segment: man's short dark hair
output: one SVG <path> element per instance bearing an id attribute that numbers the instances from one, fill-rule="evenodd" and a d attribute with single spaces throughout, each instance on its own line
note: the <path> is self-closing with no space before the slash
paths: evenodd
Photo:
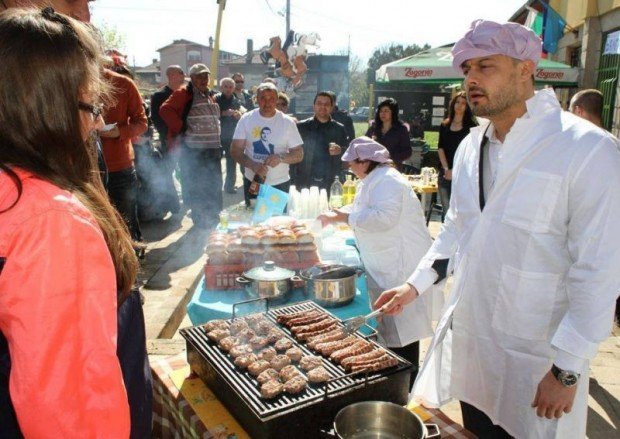
<path id="1" fill-rule="evenodd" d="M 578 92 L 573 98 L 571 104 L 571 108 L 577 106 L 592 116 L 602 119 L 603 105 L 603 95 L 598 89 L 586 89 Z"/>
<path id="2" fill-rule="evenodd" d="M 283 92 L 279 92 L 278 95 L 278 99 L 281 99 L 285 101 L 288 106 L 290 103 L 290 99 L 287 94 Z"/>
<path id="3" fill-rule="evenodd" d="M 329 91 L 321 91 L 317 93 L 314 99 L 313 103 L 315 103 L 319 96 L 324 96 L 329 98 L 332 106 L 335 104 L 336 98 L 335 94 L 333 92 Z"/>

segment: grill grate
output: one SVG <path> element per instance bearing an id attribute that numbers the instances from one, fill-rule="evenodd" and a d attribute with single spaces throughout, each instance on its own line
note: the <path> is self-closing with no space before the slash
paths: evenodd
<path id="1" fill-rule="evenodd" d="M 213 367 L 224 379 L 237 394 L 241 401 L 245 402 L 258 417 L 266 418 L 334 395 L 371 384 L 376 384 L 387 379 L 391 375 L 410 368 L 411 364 L 388 350 L 387 352 L 399 360 L 399 364 L 392 368 L 366 375 L 360 374 L 353 376 L 347 375 L 343 367 L 323 357 L 323 365 L 330 375 L 331 380 L 326 384 L 316 384 L 309 383 L 307 388 L 301 395 L 291 395 L 283 394 L 272 400 L 263 399 L 260 395 L 259 385 L 253 377 L 246 371 L 242 371 L 235 366 L 231 358 L 218 347 L 216 343 L 208 339 L 204 327 L 192 327 L 181 330 L 182 335 Z M 298 342 L 287 328 L 277 323 L 276 316 L 302 311 L 317 310 L 326 313 L 337 320 L 335 316 L 311 301 L 307 301 L 285 306 L 273 309 L 267 312 L 267 318 L 285 333 L 288 338 L 307 355 L 316 355 L 306 345 Z M 381 347 L 375 342 L 370 340 L 377 347 Z M 358 337 L 364 337 L 358 332 Z"/>

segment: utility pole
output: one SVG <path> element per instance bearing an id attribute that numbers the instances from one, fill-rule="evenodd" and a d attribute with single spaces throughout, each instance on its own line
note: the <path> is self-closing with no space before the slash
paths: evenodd
<path id="1" fill-rule="evenodd" d="M 286 30 L 285 37 L 288 36 L 290 29 L 290 0 L 286 0 L 286 13 L 285 11 L 286 17 Z"/>
<path id="2" fill-rule="evenodd" d="M 226 3 L 226 0 L 217 0 L 218 5 L 219 4 L 215 38 L 214 46 L 211 59 L 211 76 L 211 81 L 210 87 L 213 88 L 217 85 L 218 68 L 219 60 L 219 55 L 220 35 L 222 18 Z"/>

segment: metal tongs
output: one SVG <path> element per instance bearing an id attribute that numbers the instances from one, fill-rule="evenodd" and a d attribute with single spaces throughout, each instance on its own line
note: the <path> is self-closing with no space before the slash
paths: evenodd
<path id="1" fill-rule="evenodd" d="M 369 320 L 382 314 L 382 308 L 380 308 L 364 316 L 359 316 L 348 319 L 343 322 L 344 326 L 343 330 L 345 334 L 349 335 L 355 332 L 363 325 Z"/>

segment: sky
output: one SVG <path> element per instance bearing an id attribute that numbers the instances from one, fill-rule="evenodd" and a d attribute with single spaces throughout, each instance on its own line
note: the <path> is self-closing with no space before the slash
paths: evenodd
<path id="1" fill-rule="evenodd" d="M 299 33 L 317 32 L 321 38 L 320 47 L 311 51 L 327 55 L 352 53 L 365 62 L 376 48 L 394 43 L 406 45 L 412 44 L 437 46 L 454 42 L 463 35 L 473 20 L 480 18 L 506 22 L 515 11 L 524 4 L 525 0 L 291 0 L 291 29 Z M 131 64 L 143 67 L 159 56 L 156 50 L 170 44 L 175 39 L 185 39 L 207 45 L 210 36 L 215 37 L 218 7 L 216 0 L 96 0 L 92 5 L 92 21 L 96 24 L 105 23 L 125 36 L 125 51 Z M 269 44 L 269 37 L 279 35 L 284 42 L 286 26 L 284 15 L 286 0 L 226 0 L 221 29 L 220 49 L 245 55 L 247 38 L 254 39 L 254 50 Z"/>

